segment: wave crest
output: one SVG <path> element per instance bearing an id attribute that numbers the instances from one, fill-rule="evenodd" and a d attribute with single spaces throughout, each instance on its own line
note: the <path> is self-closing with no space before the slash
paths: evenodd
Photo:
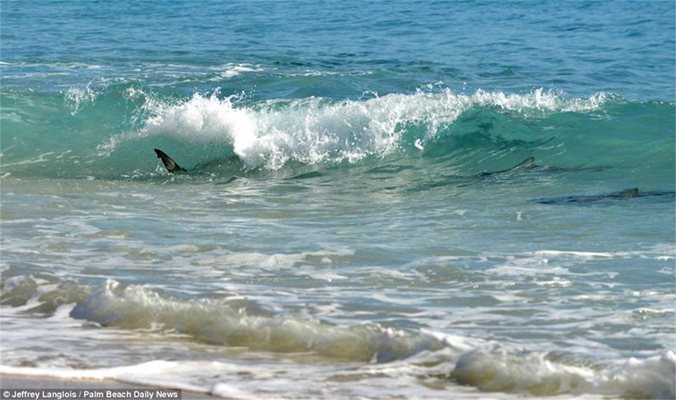
<path id="1" fill-rule="evenodd" d="M 335 101 L 318 97 L 290 100 L 271 100 L 251 105 L 241 105 L 238 97 L 219 98 L 218 93 L 209 95 L 195 94 L 187 100 L 177 103 L 164 102 L 149 98 L 144 107 L 148 115 L 141 129 L 133 133 L 115 137 L 103 148 L 112 151 L 121 142 L 138 139 L 163 137 L 189 144 L 223 146 L 229 148 L 249 168 L 263 167 L 274 171 L 291 162 L 305 164 L 355 162 L 371 157 L 383 158 L 399 151 L 422 151 L 465 112 L 473 108 L 486 108 L 517 115 L 522 118 L 541 118 L 559 112 L 584 112 L 598 110 L 610 97 L 602 92 L 586 99 L 566 97 L 560 93 L 539 89 L 527 94 L 509 94 L 479 90 L 473 94 L 456 94 L 449 90 L 434 93 L 422 91 L 411 94 L 393 94 L 362 100 Z"/>
<path id="2" fill-rule="evenodd" d="M 196 301 L 168 298 L 142 286 L 121 287 L 118 282 L 109 280 L 102 290 L 95 292 L 86 300 L 77 304 L 70 314 L 73 318 L 91 321 L 102 325 L 126 329 L 151 329 L 174 332 L 189 336 L 197 341 L 219 345 L 238 346 L 275 352 L 313 352 L 323 356 L 344 360 L 384 362 L 408 357 L 421 351 L 441 348 L 443 344 L 431 335 L 412 335 L 396 330 L 384 328 L 377 324 L 368 324 L 345 327 L 334 326 L 314 320 L 279 316 L 255 310 L 247 301 L 240 298 L 221 301 L 206 299 Z"/>
<path id="3" fill-rule="evenodd" d="M 46 275 L 39 277 L 31 275 L 5 278 L 0 282 L 0 299 L 3 306 L 14 312 L 37 314 L 47 317 L 60 313 L 62 308 L 68 306 L 71 318 L 87 321 L 89 327 L 96 325 L 108 328 L 165 334 L 169 337 L 183 337 L 194 341 L 220 346 L 244 347 L 265 352 L 312 354 L 335 360 L 356 362 L 363 376 L 389 377 L 393 379 L 408 377 L 431 382 L 451 382 L 475 388 L 483 392 L 502 392 L 540 396 L 585 395 L 673 398 L 676 372 L 676 357 L 671 350 L 641 359 L 631 358 L 596 362 L 580 358 L 563 350 L 547 352 L 514 348 L 507 343 L 453 335 L 424 329 L 408 331 L 384 327 L 374 322 L 355 325 L 333 325 L 313 319 L 270 312 L 243 297 L 235 296 L 219 299 L 213 297 L 193 299 L 166 296 L 145 286 L 123 285 L 111 279 L 97 290 Z M 104 370 L 56 370 L 51 366 L 34 371 L 48 375 L 58 373 L 77 375 Z M 0 366 L 0 370 L 31 374 L 34 370 Z"/>

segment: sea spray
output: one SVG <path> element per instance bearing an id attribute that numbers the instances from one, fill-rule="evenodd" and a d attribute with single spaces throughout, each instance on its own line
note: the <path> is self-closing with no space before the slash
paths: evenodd
<path id="1" fill-rule="evenodd" d="M 3 132 L 6 141 L 15 143 L 3 153 L 5 167 L 9 173 L 76 177 L 153 176 L 153 156 L 148 157 L 148 149 L 159 147 L 169 151 L 180 146 L 183 151 L 176 156 L 186 164 L 197 165 L 236 155 L 244 169 L 278 170 L 289 165 L 356 165 L 406 157 L 443 157 L 456 165 L 478 170 L 501 167 L 500 158 L 509 157 L 511 163 L 531 155 L 565 165 L 583 165 L 604 146 L 617 150 L 615 156 L 639 164 L 646 154 L 636 154 L 634 161 L 629 153 L 633 143 L 618 143 L 616 129 L 636 131 L 624 124 L 623 113 L 662 112 L 665 119 L 658 124 L 667 124 L 667 116 L 673 112 L 671 105 L 628 103 L 617 96 L 599 93 L 584 99 L 539 89 L 527 94 L 514 94 L 479 90 L 472 94 L 457 94 L 447 89 L 430 91 L 422 90 L 409 94 L 389 94 L 363 100 L 334 100 L 316 97 L 289 100 L 279 99 L 252 101 L 245 96 L 220 96 L 218 91 L 207 94 L 196 93 L 185 99 L 162 96 L 129 83 L 97 89 L 68 89 L 60 116 L 58 103 L 50 96 L 35 96 L 29 93 L 9 95 L 5 104 L 10 112 L 2 115 L 5 120 L 13 115 L 26 115 L 5 125 Z M 53 116 L 43 126 L 25 122 L 42 107 L 49 107 Z M 669 138 L 656 142 L 653 135 L 652 162 L 669 163 L 668 155 L 659 153 Z M 632 142 L 650 136 L 647 132 L 633 137 Z M 107 114 L 95 123 L 96 116 L 105 110 Z M 48 131 L 49 142 L 42 140 Z M 476 163 L 491 161 L 483 167 Z M 602 132 L 590 136 L 590 130 Z"/>

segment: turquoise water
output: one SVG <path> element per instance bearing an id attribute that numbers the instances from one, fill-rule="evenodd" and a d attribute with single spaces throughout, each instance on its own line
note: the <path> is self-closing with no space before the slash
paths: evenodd
<path id="1" fill-rule="evenodd" d="M 674 100 L 676 10 L 673 2 L 436 2 L 432 1 L 340 2 L 245 1 L 227 2 L 1 2 L 0 7 L 1 293 L 1 373 L 100 378 L 190 389 L 233 398 L 520 398 L 524 396 L 640 397 L 673 398 L 676 372 L 675 283 L 676 106 Z M 163 149 L 188 171 L 178 174 L 167 173 L 152 149 Z M 532 156 L 535 163 L 515 167 Z"/>

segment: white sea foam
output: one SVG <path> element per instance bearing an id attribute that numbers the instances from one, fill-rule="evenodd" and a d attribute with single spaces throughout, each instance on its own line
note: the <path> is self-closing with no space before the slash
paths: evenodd
<path id="1" fill-rule="evenodd" d="M 339 257 L 350 256 L 354 254 L 354 250 L 343 248 L 338 248 L 334 249 L 324 249 L 320 250 L 294 253 L 284 253 L 266 254 L 250 252 L 242 252 L 232 253 L 211 257 L 204 257 L 195 263 L 199 265 L 214 265 L 220 268 L 224 268 L 249 266 L 265 270 L 273 270 L 291 268 L 305 262 L 311 257 L 320 258 L 321 263 L 326 264 L 330 264 L 333 257 Z"/>
<path id="2" fill-rule="evenodd" d="M 81 107 L 87 103 L 92 103 L 96 100 L 97 92 L 92 89 L 91 82 L 84 87 L 72 87 L 67 90 L 64 95 L 65 102 L 71 110 L 71 115 L 76 115 L 80 111 Z"/>
<path id="3" fill-rule="evenodd" d="M 398 382 L 407 381 L 400 390 L 425 389 L 417 383 L 430 379 L 453 387 L 458 383 L 484 392 L 520 395 L 550 396 L 563 395 L 638 396 L 658 398 L 673 398 L 676 357 L 670 350 L 651 357 L 594 361 L 563 353 L 567 350 L 552 352 L 516 348 L 509 344 L 425 329 L 409 331 L 386 328 L 376 324 L 331 325 L 311 319 L 253 311 L 244 297 L 234 296 L 219 300 L 212 298 L 193 299 L 169 297 L 144 286 L 125 286 L 110 279 L 102 289 L 86 297 L 76 295 L 71 302 L 67 293 L 83 291 L 48 278 L 18 277 L 3 279 L 2 300 L 8 300 L 23 293 L 28 300 L 21 306 L 13 308 L 7 317 L 43 308 L 43 302 L 58 298 L 51 316 L 42 321 L 55 335 L 69 341 L 81 335 L 100 338 L 107 334 L 138 334 L 174 337 L 231 348 L 243 347 L 276 353 L 314 354 L 333 363 L 275 362 L 264 368 L 258 368 L 259 363 L 235 358 L 232 364 L 201 361 L 155 361 L 125 367 L 72 369 L 82 361 L 76 357 L 72 360 L 47 360 L 30 369 L 0 365 L 0 373 L 54 376 L 69 379 L 114 379 L 126 382 L 181 388 L 219 395 L 260 396 L 264 394 L 251 381 L 256 380 L 285 393 L 290 397 L 308 395 L 319 382 L 352 380 L 350 395 L 368 396 L 385 380 L 396 386 Z M 4 346 L 27 342 L 25 330 L 3 330 Z M 639 308 L 633 314 L 658 318 L 668 314 L 664 309 Z M 342 371 L 335 366 L 335 359 L 349 361 L 350 371 Z M 96 331 L 82 330 L 77 320 L 103 328 Z M 6 359 L 16 360 L 13 352 L 3 346 Z M 293 374 L 287 373 L 298 369 L 312 372 Z M 387 296 L 377 296 L 382 301 L 393 303 Z M 346 390 L 344 385 L 336 385 L 334 390 Z M 108 357 L 111 363 L 118 358 Z"/>
<path id="4" fill-rule="evenodd" d="M 438 348 L 442 346 L 434 337 L 427 335 L 409 335 L 400 331 L 381 327 L 377 324 L 368 324 L 345 327 L 332 326 L 313 320 L 270 315 L 252 315 L 239 300 L 232 303 L 205 299 L 196 301 L 168 298 L 142 286 L 121 287 L 118 282 L 109 280 L 103 289 L 94 293 L 85 301 L 78 303 L 71 313 L 72 317 L 98 323 L 102 325 L 128 329 L 149 329 L 153 326 L 176 330 L 201 342 L 233 346 L 246 346 L 250 348 L 278 352 L 312 352 L 333 358 L 364 361 L 374 359 L 381 361 L 404 358 L 421 351 Z"/>
<path id="5" fill-rule="evenodd" d="M 535 255 L 555 257 L 567 256 L 572 257 L 585 259 L 604 258 L 614 258 L 620 256 L 624 256 L 628 253 L 620 253 L 598 252 L 571 251 L 544 250 L 534 252 Z"/>
<path id="6" fill-rule="evenodd" d="M 676 370 L 676 358 L 672 352 L 641 360 L 631 359 L 609 365 L 598 365 L 562 359 L 547 353 L 528 353 L 511 351 L 502 346 L 490 344 L 485 348 L 468 350 L 460 354 L 444 349 L 434 352 L 420 353 L 417 357 L 384 364 L 351 364 L 341 368 L 330 367 L 322 364 L 286 362 L 271 364 L 262 359 L 255 362 L 236 361 L 229 363 L 214 361 L 172 361 L 156 360 L 134 365 L 98 369 L 29 368 L 0 365 L 0 373 L 30 376 L 48 376 L 66 379 L 113 379 L 123 382 L 181 389 L 227 397 L 250 398 L 276 396 L 280 398 L 314 397 L 319 398 L 337 398 L 376 395 L 384 384 L 390 394 L 452 397 L 462 392 L 464 398 L 520 398 L 524 395 L 537 396 L 573 396 L 587 398 L 614 396 L 644 397 L 664 399 L 674 397 L 674 374 Z M 440 388 L 431 391 L 420 383 L 430 379 Z M 325 388 L 321 394 L 315 390 L 320 385 Z M 350 381 L 348 387 L 339 383 Z M 463 387 L 475 389 L 463 392 Z"/>
<path id="7" fill-rule="evenodd" d="M 232 78 L 239 75 L 243 73 L 258 72 L 264 71 L 263 67 L 257 65 L 247 64 L 235 64 L 229 63 L 219 68 L 221 78 Z"/>
<path id="8" fill-rule="evenodd" d="M 401 148 L 406 127 L 418 126 L 422 136 L 414 139 L 417 149 L 424 149 L 427 142 L 434 141 L 439 132 L 453 124 L 462 113 L 473 106 L 488 107 L 532 117 L 558 112 L 595 110 L 605 102 L 606 95 L 598 94 L 586 99 L 568 98 L 556 93 L 537 90 L 528 94 L 509 94 L 479 90 L 471 95 L 457 94 L 447 90 L 436 93 L 420 91 L 413 94 L 393 94 L 362 100 L 335 101 L 316 97 L 285 101 L 269 100 L 259 104 L 246 106 L 240 105 L 235 97 L 219 98 L 216 93 L 209 96 L 197 94 L 179 103 L 163 102 L 148 96 L 144 108 L 147 118 L 139 131 L 115 137 L 99 148 L 103 153 L 111 153 L 121 142 L 156 136 L 168 137 L 188 143 L 216 144 L 232 148 L 235 154 L 249 167 L 279 168 L 289 161 L 313 164 L 323 162 L 355 162 L 370 156 L 383 157 Z M 233 66 L 229 75 L 256 68 L 247 66 Z"/>
<path id="9" fill-rule="evenodd" d="M 670 351 L 658 356 L 642 360 L 633 359 L 611 366 L 603 367 L 559 361 L 545 353 L 516 354 L 499 347 L 488 350 L 479 350 L 468 352 L 462 355 L 449 375 L 461 383 L 472 385 L 484 390 L 525 392 L 533 395 L 586 394 L 647 396 L 655 398 L 673 398 L 676 379 L 676 356 Z"/>

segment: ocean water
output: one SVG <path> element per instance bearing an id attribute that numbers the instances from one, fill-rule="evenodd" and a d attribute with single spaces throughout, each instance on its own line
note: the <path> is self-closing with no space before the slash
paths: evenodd
<path id="1" fill-rule="evenodd" d="M 338 1 L 177 1 L 170 2 L 8 1 L 0 2 L 0 168 L 1 184 L 0 373 L 107 379 L 195 390 L 229 398 L 485 398 L 516 399 L 524 396 L 602 398 L 674 398 L 676 390 L 675 54 L 676 11 L 673 1 Z M 154 147 L 169 153 L 188 172 L 169 174 L 155 156 Z"/>

